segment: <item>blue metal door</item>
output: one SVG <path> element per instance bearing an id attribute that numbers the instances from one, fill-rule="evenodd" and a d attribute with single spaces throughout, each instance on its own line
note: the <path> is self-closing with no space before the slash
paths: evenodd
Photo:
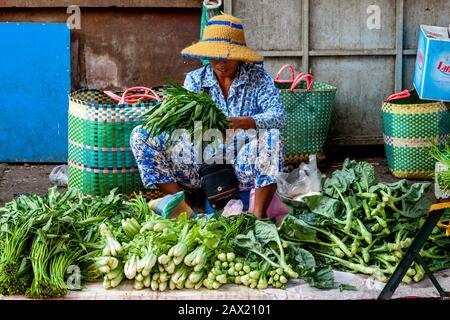
<path id="1" fill-rule="evenodd" d="M 67 120 L 68 100 L 67 96 L 70 90 L 70 32 L 66 24 L 16 23 L 0 23 L 0 38 L 2 42 L 0 52 L 0 162 L 67 162 Z"/>

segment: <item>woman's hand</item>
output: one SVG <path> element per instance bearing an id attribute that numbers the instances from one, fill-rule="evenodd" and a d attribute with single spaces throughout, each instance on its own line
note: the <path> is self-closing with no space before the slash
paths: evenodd
<path id="1" fill-rule="evenodd" d="M 256 123 L 252 117 L 229 117 L 228 119 L 230 122 L 230 128 L 233 129 L 241 129 L 245 130 L 250 129 L 256 129 Z"/>

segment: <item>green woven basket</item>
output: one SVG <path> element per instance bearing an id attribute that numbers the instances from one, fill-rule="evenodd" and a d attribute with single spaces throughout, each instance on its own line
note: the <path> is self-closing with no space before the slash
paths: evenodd
<path id="1" fill-rule="evenodd" d="M 203 37 L 204 30 L 209 20 L 210 19 L 215 16 L 220 14 L 222 5 L 220 4 L 215 5 L 211 4 L 209 4 L 207 8 L 204 3 L 202 7 L 202 12 L 200 28 L 200 39 L 204 38 Z M 203 65 L 207 65 L 209 62 L 209 60 L 201 59 L 201 61 Z"/>
<path id="2" fill-rule="evenodd" d="M 153 107 L 158 102 L 152 101 L 130 105 L 126 104 L 119 104 L 101 91 L 84 89 L 69 94 L 69 122 L 68 178 L 68 186 L 77 187 L 84 195 L 107 195 L 111 189 L 118 188 L 121 193 L 126 195 L 143 189 L 137 165 L 130 147 L 130 135 L 133 128 L 142 123 L 142 115 Z"/>
<path id="3" fill-rule="evenodd" d="M 388 99 L 382 103 L 382 123 L 385 149 L 388 162 L 388 166 L 392 174 L 398 178 L 421 179 L 433 179 L 436 160 L 430 156 L 431 141 L 437 141 L 438 145 L 442 145 L 447 139 L 450 133 L 450 116 L 448 108 L 445 104 L 441 102 L 420 100 L 415 90 L 410 91 L 406 91 L 406 96 L 397 94 L 397 100 Z"/>
<path id="4" fill-rule="evenodd" d="M 334 106 L 334 102 L 337 89 L 333 86 L 328 84 L 313 81 L 308 91 L 308 83 L 304 81 L 299 82 L 295 89 L 291 91 L 292 81 L 278 82 L 278 75 L 275 83 L 276 87 L 280 89 L 280 99 L 284 106 L 287 117 L 287 123 L 282 133 L 285 142 L 284 147 L 284 156 L 286 164 L 292 163 L 296 164 L 308 160 L 310 154 L 317 154 L 319 159 L 323 157 L 323 151 L 327 138 Z"/>

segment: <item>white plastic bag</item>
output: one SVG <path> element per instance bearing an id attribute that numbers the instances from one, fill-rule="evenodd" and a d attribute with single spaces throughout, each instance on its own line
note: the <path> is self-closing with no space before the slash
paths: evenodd
<path id="1" fill-rule="evenodd" d="M 282 172 L 278 173 L 277 177 L 278 185 L 278 193 L 282 196 L 291 199 L 313 192 L 321 192 L 321 174 L 317 166 L 317 161 L 315 155 L 311 155 L 309 158 L 309 163 L 307 164 L 303 163 L 296 169 L 289 173 Z"/>
<path id="2" fill-rule="evenodd" d="M 52 185 L 60 187 L 62 186 L 63 187 L 67 186 L 68 180 L 68 174 L 67 165 L 62 165 L 54 168 L 51 172 L 49 176 L 49 179 L 52 184 Z"/>
<path id="3" fill-rule="evenodd" d="M 241 200 L 237 199 L 231 199 L 224 208 L 222 215 L 226 217 L 234 216 L 235 215 L 239 215 L 243 213 L 243 203 Z"/>

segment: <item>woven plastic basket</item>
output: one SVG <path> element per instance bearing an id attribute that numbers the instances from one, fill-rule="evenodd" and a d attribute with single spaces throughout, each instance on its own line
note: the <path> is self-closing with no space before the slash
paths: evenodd
<path id="1" fill-rule="evenodd" d="M 220 14 L 222 5 L 222 0 L 214 1 L 203 0 L 203 4 L 202 9 L 202 13 L 200 27 L 200 39 L 204 38 L 203 37 L 204 30 L 209 20 L 210 19 L 215 16 Z M 200 59 L 203 65 L 208 65 L 209 61 L 204 59 Z"/>
<path id="2" fill-rule="evenodd" d="M 285 65 L 280 70 L 275 79 L 275 84 L 280 90 L 280 99 L 283 104 L 288 118 L 286 126 L 282 133 L 285 141 L 284 148 L 284 156 L 286 164 L 295 164 L 308 160 L 310 154 L 317 154 L 319 160 L 324 157 L 323 151 L 327 138 L 334 106 L 334 102 L 337 88 L 331 85 L 314 81 L 313 75 L 300 73 L 295 79 L 293 66 Z M 278 79 L 285 68 L 291 69 L 291 79 L 287 80 Z"/>
<path id="3" fill-rule="evenodd" d="M 130 104 L 126 103 L 120 104 L 103 92 L 96 90 L 80 90 L 69 94 L 69 122 L 68 179 L 68 186 L 77 187 L 84 195 L 107 195 L 111 189 L 118 188 L 121 193 L 126 195 L 143 189 L 136 162 L 130 147 L 130 134 L 134 127 L 142 123 L 142 115 L 153 107 L 158 101 L 148 100 L 140 103 Z M 155 196 L 161 196 L 160 191 L 155 191 Z M 154 197 L 147 194 L 148 197 Z"/>
<path id="4" fill-rule="evenodd" d="M 450 132 L 450 116 L 448 108 L 441 102 L 420 100 L 415 90 L 410 91 L 406 90 L 401 93 L 390 96 L 382 105 L 382 123 L 385 149 L 388 162 L 388 166 L 392 174 L 398 178 L 421 179 L 432 179 L 434 174 L 435 165 L 436 161 L 429 154 L 432 140 L 436 140 L 440 146 L 448 139 Z"/>

